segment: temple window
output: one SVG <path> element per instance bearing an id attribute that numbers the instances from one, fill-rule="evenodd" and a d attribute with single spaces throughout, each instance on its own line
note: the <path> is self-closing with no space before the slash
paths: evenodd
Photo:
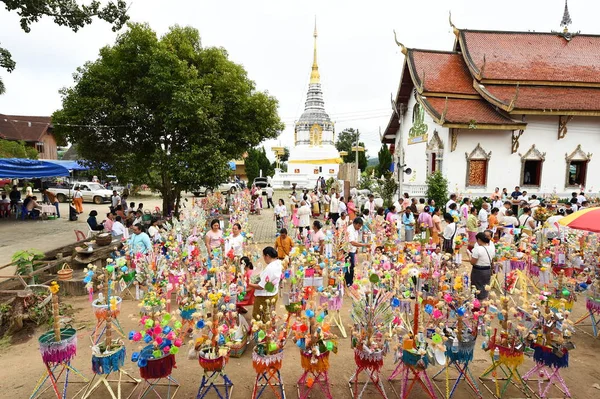
<path id="1" fill-rule="evenodd" d="M 465 153 L 467 165 L 466 172 L 466 187 L 471 188 L 485 188 L 487 185 L 487 181 L 489 165 L 489 160 L 491 157 L 491 150 L 488 154 L 478 143 L 474 150 L 469 154 Z"/>
<path id="2" fill-rule="evenodd" d="M 583 152 L 579 144 L 576 149 L 569 155 L 565 153 L 566 165 L 566 172 L 565 187 L 579 187 L 584 188 L 586 185 L 588 164 L 591 159 L 592 154 Z"/>
<path id="3" fill-rule="evenodd" d="M 437 171 L 442 171 L 443 152 L 444 146 L 438 134 L 437 130 L 434 130 L 433 136 L 427 144 L 426 152 L 427 162 L 427 175 L 430 175 Z"/>
<path id="4" fill-rule="evenodd" d="M 542 169 L 546 154 L 539 151 L 534 144 L 524 155 L 518 154 L 521 158 L 521 170 L 520 185 L 524 187 L 534 187 L 539 188 L 541 185 Z"/>

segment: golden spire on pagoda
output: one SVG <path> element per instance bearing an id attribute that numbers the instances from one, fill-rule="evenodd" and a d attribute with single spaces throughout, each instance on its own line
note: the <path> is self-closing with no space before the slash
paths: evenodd
<path id="1" fill-rule="evenodd" d="M 317 38 L 318 36 L 317 31 L 316 16 L 315 18 L 315 22 L 314 35 L 313 33 L 314 39 L 314 55 L 310 81 L 311 84 L 316 83 L 320 83 L 320 75 L 318 70 L 317 57 Z"/>

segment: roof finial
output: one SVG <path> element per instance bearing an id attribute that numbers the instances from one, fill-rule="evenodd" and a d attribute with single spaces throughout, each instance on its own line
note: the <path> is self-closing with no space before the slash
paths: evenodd
<path id="1" fill-rule="evenodd" d="M 449 11 L 449 23 L 452 29 L 453 29 L 453 32 L 457 37 L 460 31 L 453 23 L 451 17 L 451 11 Z"/>
<path id="2" fill-rule="evenodd" d="M 397 38 L 395 30 L 393 30 L 394 34 L 394 39 L 397 45 L 401 48 L 401 52 L 405 55 L 407 54 L 407 48 L 401 43 L 397 40 Z"/>
<path id="3" fill-rule="evenodd" d="M 568 6 L 568 0 L 565 0 L 565 6 L 563 16 L 561 21 L 560 26 L 564 28 L 564 32 L 568 32 L 568 27 L 572 22 L 569 11 Z"/>
<path id="4" fill-rule="evenodd" d="M 317 39 L 318 35 L 317 30 L 317 26 L 316 15 L 315 17 L 315 24 L 313 36 L 314 36 L 314 51 L 313 62 L 310 81 L 311 84 L 316 83 L 320 83 L 320 75 L 318 70 L 317 55 Z"/>

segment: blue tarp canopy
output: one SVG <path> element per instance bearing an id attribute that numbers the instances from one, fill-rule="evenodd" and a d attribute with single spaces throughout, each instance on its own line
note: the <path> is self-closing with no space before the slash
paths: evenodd
<path id="1" fill-rule="evenodd" d="M 235 161 L 230 161 L 229 160 L 228 165 L 231 171 L 232 170 L 236 170 L 236 165 Z"/>
<path id="2" fill-rule="evenodd" d="M 47 162 L 62 166 L 71 171 L 85 170 L 89 170 L 90 168 L 89 167 L 82 164 L 77 161 L 71 160 L 44 160 Z"/>
<path id="3" fill-rule="evenodd" d="M 68 169 L 63 166 L 42 160 L 36 160 L 16 158 L 0 158 L 0 177 L 6 178 L 17 179 L 39 178 L 48 177 L 68 176 L 70 173 Z"/>

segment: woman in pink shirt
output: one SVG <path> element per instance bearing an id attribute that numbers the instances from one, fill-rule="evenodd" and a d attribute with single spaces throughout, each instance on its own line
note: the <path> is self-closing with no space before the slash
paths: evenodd
<path id="1" fill-rule="evenodd" d="M 421 231 L 425 231 L 426 233 L 426 240 L 428 241 L 431 236 L 433 226 L 433 220 L 431 215 L 429 212 L 430 209 L 429 206 L 425 206 L 424 210 L 421 214 L 420 212 L 417 222 L 420 227 Z"/>
<path id="2" fill-rule="evenodd" d="M 219 248 L 223 249 L 223 233 L 220 227 L 220 222 L 217 218 L 211 221 L 211 229 L 206 234 L 205 238 L 205 242 L 210 259 L 214 259 L 214 251 Z"/>
<path id="3" fill-rule="evenodd" d="M 321 222 L 317 221 L 313 221 L 313 230 L 310 239 L 311 245 L 319 254 L 323 254 L 324 249 L 325 233 L 321 230 L 322 226 Z"/>

